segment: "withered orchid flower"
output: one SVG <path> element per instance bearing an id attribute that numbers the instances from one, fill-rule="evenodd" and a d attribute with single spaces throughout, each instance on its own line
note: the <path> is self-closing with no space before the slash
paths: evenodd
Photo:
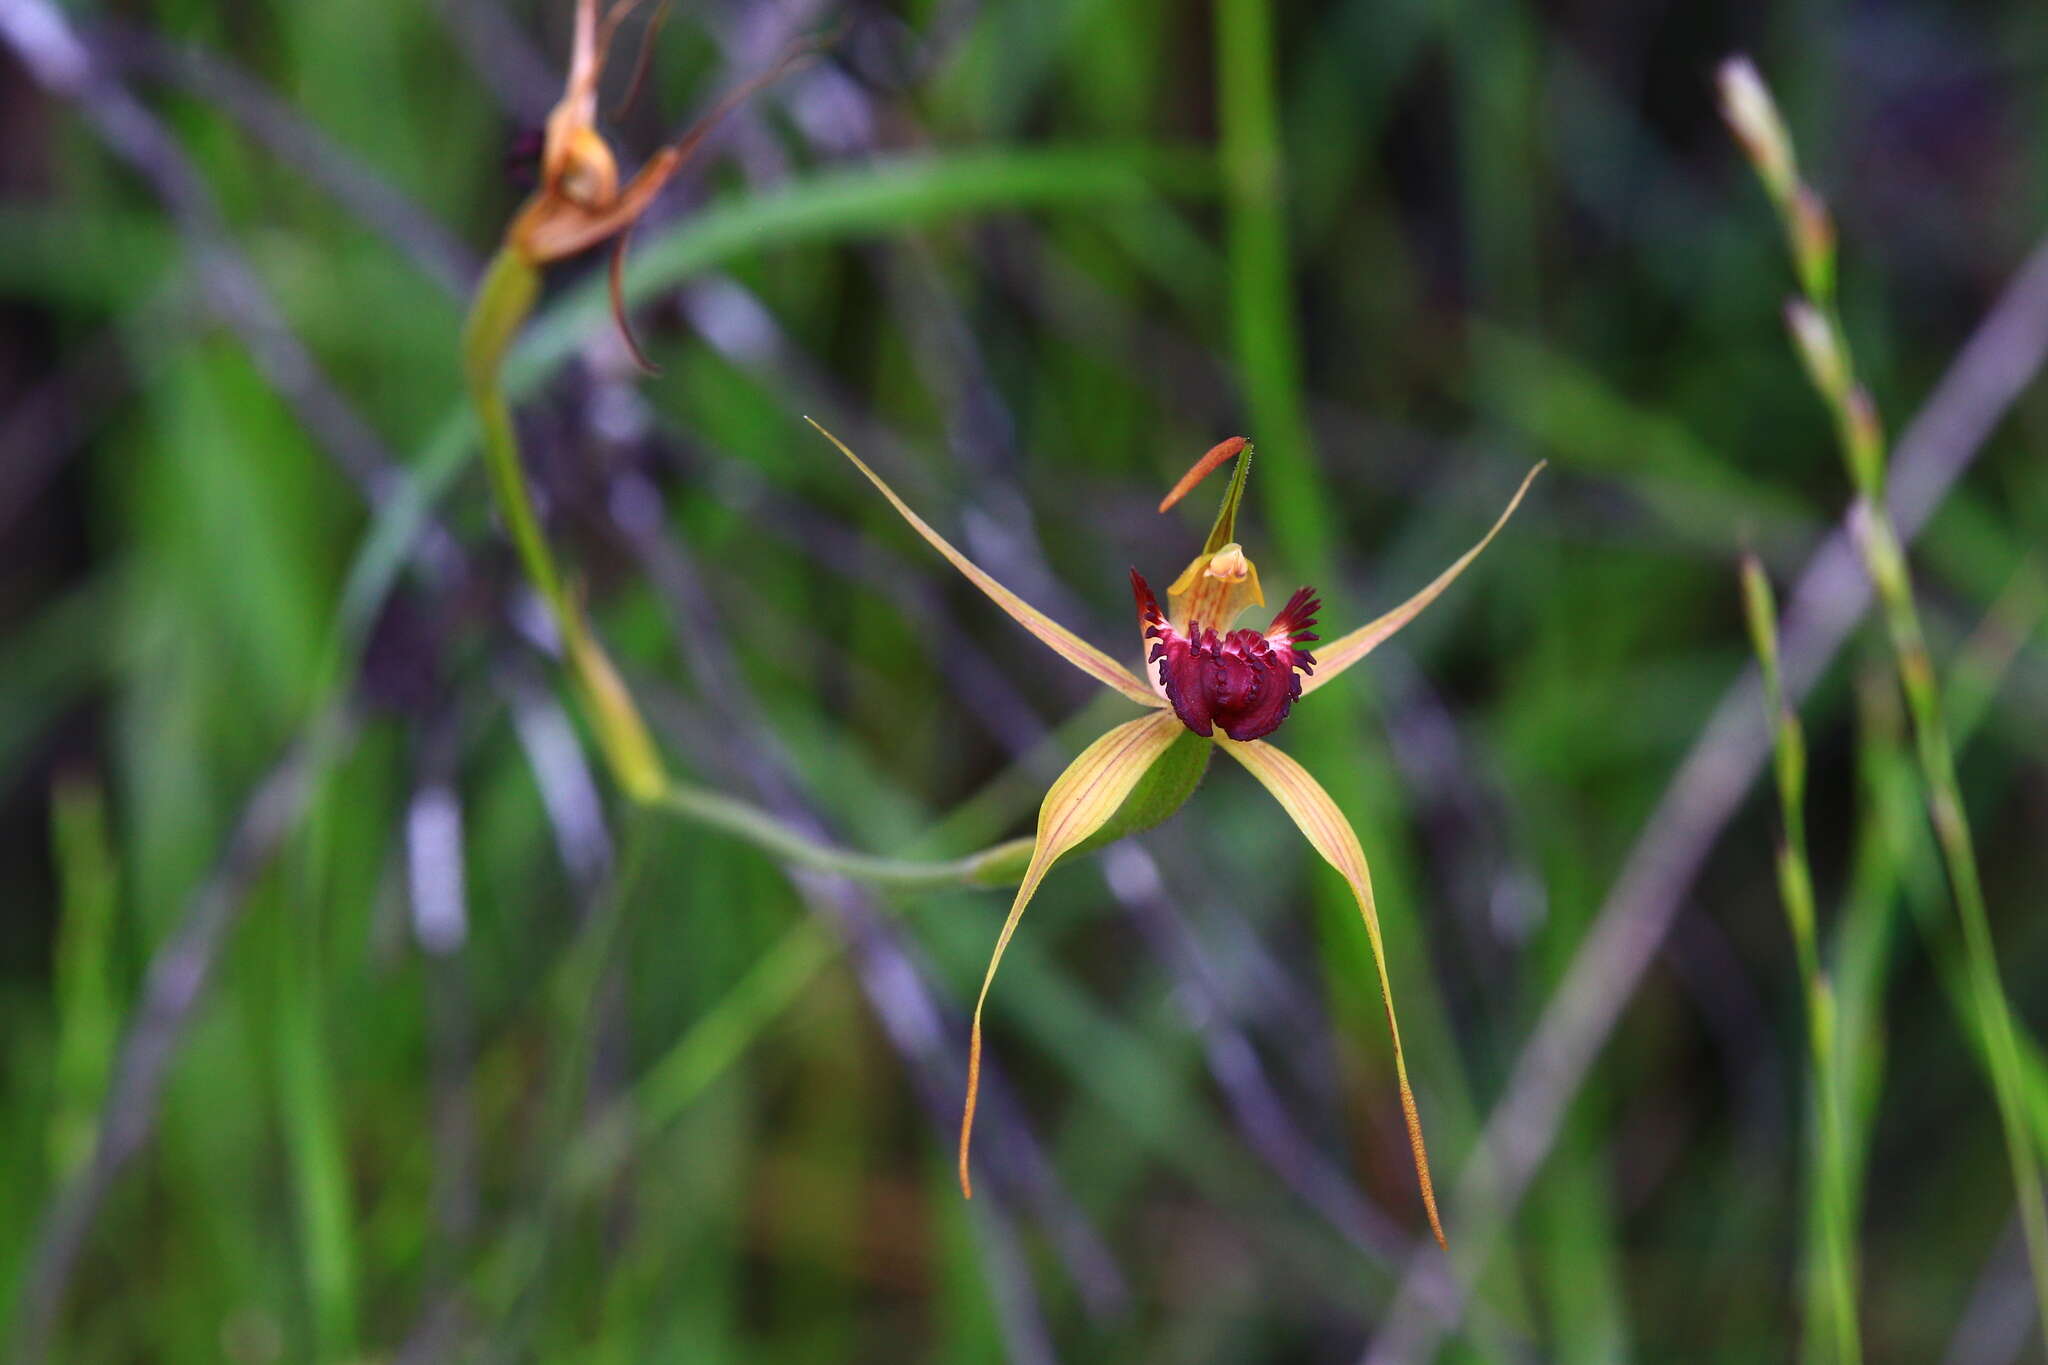
<path id="1" fill-rule="evenodd" d="M 1392 611 L 1310 653 L 1319 601 L 1310 587 L 1296 591 L 1263 630 L 1236 625 L 1244 611 L 1265 604 L 1256 568 L 1234 536 L 1253 451 L 1242 436 L 1221 442 L 1196 463 L 1159 507 L 1163 513 L 1215 469 L 1235 459 L 1237 465 L 1203 549 L 1168 588 L 1165 610 L 1136 568 L 1131 576 L 1146 667 L 1142 678 L 1038 611 L 975 564 L 908 507 L 878 475 L 832 434 L 812 421 L 920 535 L 1008 614 L 1074 666 L 1148 710 L 1146 715 L 1117 725 L 1086 748 L 1049 789 L 1041 806 L 1031 856 L 995 946 L 973 1014 L 967 1089 L 960 1135 L 959 1177 L 970 1197 L 969 1153 L 978 1093 L 984 1007 L 992 980 L 1023 913 L 1050 868 L 1063 855 L 1157 825 L 1188 799 L 1215 748 L 1242 764 L 1279 803 L 1314 849 L 1348 882 L 1360 910 L 1376 966 L 1389 1027 L 1400 1096 L 1425 1211 L 1437 1241 L 1444 1243 L 1419 1117 L 1406 1069 L 1369 872 L 1358 837 L 1331 797 L 1300 764 L 1264 739 L 1285 720 L 1294 703 L 1357 663 L 1432 603 L 1492 541 L 1513 514 L 1542 465 L 1531 470 L 1488 533 L 1427 586 Z"/>
<path id="2" fill-rule="evenodd" d="M 505 246 L 533 270 L 611 240 L 610 284 L 613 315 L 632 355 L 643 369 L 653 369 L 634 341 L 626 322 L 622 278 L 623 258 L 630 230 L 717 123 L 744 99 L 811 54 L 811 45 L 795 45 L 775 64 L 727 94 L 673 143 L 657 151 L 622 187 L 617 159 L 597 128 L 598 89 L 607 52 L 623 21 L 637 8 L 641 0 L 615 0 L 600 23 L 596 0 L 578 0 L 570 66 L 564 92 L 545 123 L 538 186 L 507 228 Z"/>

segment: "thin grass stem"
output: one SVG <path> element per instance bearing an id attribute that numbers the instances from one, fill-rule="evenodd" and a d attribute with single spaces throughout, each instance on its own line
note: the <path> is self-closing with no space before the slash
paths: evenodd
<path id="1" fill-rule="evenodd" d="M 2026 1126 L 2017 1030 L 2003 984 L 1943 705 L 1912 589 L 1910 571 L 1885 498 L 1887 448 L 1874 402 L 1859 380 L 1837 302 L 1835 241 L 1824 200 L 1798 178 L 1792 144 L 1753 68 L 1740 59 L 1723 67 L 1724 108 L 1763 177 L 1786 234 L 1801 293 L 1787 306 L 1787 321 L 1806 370 L 1834 419 L 1841 451 L 1857 497 L 1850 520 L 1854 538 L 1877 597 L 1912 725 L 1914 749 L 1929 815 L 1961 926 L 1972 1003 L 1985 1041 L 1987 1066 L 2011 1169 L 2044 1340 L 2048 1342 L 2048 1210 L 2043 1210 L 2041 1173 Z"/>
<path id="2" fill-rule="evenodd" d="M 1857 1299 L 1856 1162 L 1851 1150 L 1839 1053 L 1835 996 L 1818 948 L 1813 882 L 1804 821 L 1806 750 L 1798 715 L 1786 701 L 1780 666 L 1776 605 L 1762 566 L 1753 556 L 1744 556 L 1742 580 L 1747 619 L 1763 679 L 1767 719 L 1772 734 L 1776 783 L 1782 818 L 1782 839 L 1777 855 L 1778 881 L 1806 1000 L 1815 1120 L 1811 1181 L 1813 1240 L 1809 1271 L 1827 1311 L 1827 1357 L 1841 1365 L 1856 1365 L 1862 1358 Z"/>

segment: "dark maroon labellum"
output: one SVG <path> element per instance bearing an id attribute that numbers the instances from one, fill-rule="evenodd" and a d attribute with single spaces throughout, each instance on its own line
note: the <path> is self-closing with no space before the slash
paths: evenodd
<path id="1" fill-rule="evenodd" d="M 1132 569 L 1133 590 L 1146 639 L 1154 641 L 1147 662 L 1157 666 L 1157 676 L 1177 716 L 1195 733 L 1209 738 L 1217 725 L 1233 741 L 1246 742 L 1268 735 L 1283 722 L 1301 691 L 1301 675 L 1313 672 L 1314 656 L 1302 646 L 1319 638 L 1310 632 L 1321 604 L 1310 587 L 1298 590 L 1263 633 L 1246 627 L 1222 633 L 1191 620 L 1184 636 L 1165 619 L 1147 582 Z"/>

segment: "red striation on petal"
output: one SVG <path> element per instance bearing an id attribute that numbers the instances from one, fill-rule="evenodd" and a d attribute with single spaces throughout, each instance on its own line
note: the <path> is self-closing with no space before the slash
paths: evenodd
<path id="1" fill-rule="evenodd" d="M 1145 637 L 1154 642 L 1148 657 L 1176 714 L 1194 733 L 1210 737 L 1218 725 L 1234 741 L 1245 742 L 1263 737 L 1281 725 L 1301 691 L 1301 673 L 1313 671 L 1314 657 L 1301 646 L 1318 638 L 1310 632 L 1320 605 L 1312 589 L 1302 588 L 1286 603 L 1266 633 L 1244 628 L 1222 634 L 1193 621 L 1183 636 L 1159 612 L 1157 601 L 1143 577 L 1133 568 L 1133 590 Z"/>

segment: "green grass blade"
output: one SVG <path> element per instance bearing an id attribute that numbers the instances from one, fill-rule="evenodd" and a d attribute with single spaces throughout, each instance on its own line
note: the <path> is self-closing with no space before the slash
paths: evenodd
<path id="1" fill-rule="evenodd" d="M 53 795 L 53 853 L 62 893 L 53 986 L 57 1025 L 53 1092 L 48 1131 L 51 1188 L 59 1188 L 90 1154 L 97 1129 L 98 1111 L 112 1065 L 120 1026 L 111 973 L 119 877 L 102 788 L 94 778 L 78 775 L 59 779 Z"/>

